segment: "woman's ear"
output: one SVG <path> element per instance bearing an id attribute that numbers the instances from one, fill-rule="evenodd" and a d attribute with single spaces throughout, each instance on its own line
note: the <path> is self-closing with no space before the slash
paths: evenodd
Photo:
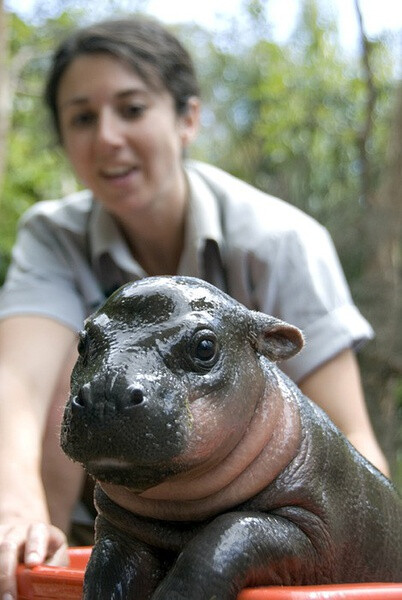
<path id="1" fill-rule="evenodd" d="M 183 149 L 190 145 L 194 140 L 198 134 L 200 122 L 201 104 L 200 99 L 196 96 L 192 96 L 187 100 L 186 109 L 179 116 L 179 132 Z"/>

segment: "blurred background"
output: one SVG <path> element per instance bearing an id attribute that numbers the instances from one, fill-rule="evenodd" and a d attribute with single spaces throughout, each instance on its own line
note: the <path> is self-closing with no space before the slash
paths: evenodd
<path id="1" fill-rule="evenodd" d="M 34 202 L 59 197 L 79 187 L 64 161 L 42 106 L 42 88 L 50 54 L 58 40 L 74 27 L 106 17 L 136 12 L 156 16 L 174 30 L 195 59 L 203 93 L 202 132 L 192 151 L 192 157 L 211 162 L 270 193 L 282 197 L 312 215 L 329 229 L 336 245 L 356 303 L 375 328 L 377 337 L 360 354 L 365 390 L 374 427 L 391 465 L 394 480 L 402 491 L 402 71 L 402 4 L 391 0 L 227 0 L 193 2 L 186 0 L 86 0 L 85 4 L 75 0 L 0 0 L 0 286 L 5 274 L 20 215 Z"/>

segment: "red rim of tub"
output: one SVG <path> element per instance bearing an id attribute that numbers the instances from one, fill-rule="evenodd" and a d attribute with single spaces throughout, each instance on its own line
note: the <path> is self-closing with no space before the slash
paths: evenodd
<path id="1" fill-rule="evenodd" d="M 18 594 L 18 600 L 80 600 L 84 570 L 92 548 L 88 547 L 69 548 L 70 567 L 58 567 L 42 565 L 29 569 L 22 565 L 17 568 Z M 344 584 L 332 585 L 289 587 L 263 587 L 243 590 L 238 596 L 238 600 L 402 600 L 402 582 L 400 583 Z"/>

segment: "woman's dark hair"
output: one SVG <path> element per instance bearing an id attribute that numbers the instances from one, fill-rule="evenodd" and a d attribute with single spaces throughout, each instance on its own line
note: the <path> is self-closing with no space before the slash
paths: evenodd
<path id="1" fill-rule="evenodd" d="M 57 103 L 57 95 L 61 78 L 74 59 L 82 55 L 106 53 L 125 63 L 131 68 L 151 87 L 155 89 L 165 88 L 173 96 L 177 113 L 182 115 L 186 110 L 189 97 L 199 95 L 200 91 L 192 60 L 188 52 L 174 36 L 155 20 L 141 17 L 132 17 L 119 20 L 107 20 L 78 30 L 62 42 L 54 54 L 44 93 L 45 102 L 50 111 L 57 134 L 60 138 L 60 124 Z"/>

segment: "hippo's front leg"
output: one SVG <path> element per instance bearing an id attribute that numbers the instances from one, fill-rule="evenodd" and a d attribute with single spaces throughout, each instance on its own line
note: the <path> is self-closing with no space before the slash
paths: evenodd
<path id="1" fill-rule="evenodd" d="M 256 585 L 292 585 L 294 578 L 299 582 L 310 577 L 312 565 L 316 564 L 316 552 L 309 538 L 293 523 L 273 514 L 255 513 L 232 513 L 219 516 L 185 546 L 171 570 L 152 596 L 152 600 L 235 600 L 239 592 L 245 587 Z"/>
<path id="2" fill-rule="evenodd" d="M 85 574 L 84 583 L 83 600 L 132 600 L 150 600 L 152 594 L 166 570 L 162 568 L 161 562 L 151 551 L 149 547 L 137 540 L 124 537 L 102 517 L 98 515 L 96 523 L 96 541 Z"/>

